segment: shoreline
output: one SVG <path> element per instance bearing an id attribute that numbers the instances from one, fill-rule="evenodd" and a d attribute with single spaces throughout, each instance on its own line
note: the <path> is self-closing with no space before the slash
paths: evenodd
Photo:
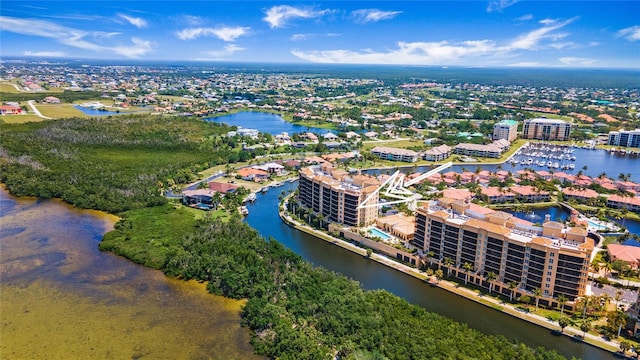
<path id="1" fill-rule="evenodd" d="M 380 254 L 373 252 L 368 258 L 380 264 L 422 281 L 427 286 L 434 286 L 485 306 L 552 331 L 559 331 L 559 325 L 555 322 L 536 314 L 526 313 L 517 309 L 511 304 L 488 297 L 483 294 L 443 279 L 436 283 L 430 282 L 430 277 L 416 268 L 398 262 Z M 332 236 L 319 230 L 314 229 L 305 224 L 301 224 L 292 219 L 281 202 L 278 206 L 278 214 L 282 222 L 290 227 L 359 255 L 367 257 L 367 250 L 352 243 Z M 615 355 L 619 355 L 619 344 L 612 341 L 607 341 L 597 336 L 588 333 L 583 340 L 581 330 L 570 326 L 565 328 L 561 335 L 569 337 L 573 340 L 582 342 L 609 352 Z M 288 201 L 288 196 L 284 202 Z"/>

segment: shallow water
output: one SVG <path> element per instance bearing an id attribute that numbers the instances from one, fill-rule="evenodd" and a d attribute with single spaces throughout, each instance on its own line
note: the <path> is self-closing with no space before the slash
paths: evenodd
<path id="1" fill-rule="evenodd" d="M 244 303 L 208 294 L 203 284 L 166 278 L 161 272 L 136 265 L 125 259 L 97 251 L 97 245 L 103 234 L 112 228 L 115 218 L 98 212 L 78 210 L 54 200 L 16 199 L 0 189 L 0 304 L 1 308 L 0 341 L 0 359 L 241 359 L 254 358 L 247 328 L 240 327 L 239 311 Z"/>

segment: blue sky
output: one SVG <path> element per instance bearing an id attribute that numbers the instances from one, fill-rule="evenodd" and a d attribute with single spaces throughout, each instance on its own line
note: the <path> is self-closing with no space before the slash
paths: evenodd
<path id="1" fill-rule="evenodd" d="M 55 1 L 3 0 L 0 9 L 0 55 L 102 59 L 171 60 L 308 63 L 390 64 L 453 66 L 474 66 L 640 68 L 640 3 L 635 1 L 525 1 L 509 0 L 487 1 L 320 1 L 276 2 L 248 1 Z"/>

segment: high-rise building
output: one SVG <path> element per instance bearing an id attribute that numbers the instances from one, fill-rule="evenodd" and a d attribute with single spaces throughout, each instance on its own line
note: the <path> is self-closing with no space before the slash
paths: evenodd
<path id="1" fill-rule="evenodd" d="M 498 276 L 493 282 L 494 290 L 507 296 L 513 293 L 532 295 L 535 290 L 539 288 L 541 294 L 540 301 L 544 304 L 550 304 L 561 294 L 572 300 L 585 294 L 589 263 L 595 242 L 589 235 L 586 229 L 578 227 L 566 227 L 560 223 L 546 220 L 540 227 L 505 212 L 495 211 L 461 200 L 443 198 L 419 209 L 416 213 L 416 230 L 412 243 L 424 253 L 443 262 L 450 262 L 455 275 L 462 278 L 469 276 L 469 281 L 479 286 L 487 286 L 486 277 L 490 272 Z M 464 271 L 465 263 L 469 263 L 473 270 L 469 272 Z"/>
<path id="2" fill-rule="evenodd" d="M 504 139 L 512 143 L 517 137 L 517 122 L 514 120 L 502 120 L 494 125 L 493 138 L 491 139 L 496 140 Z"/>
<path id="3" fill-rule="evenodd" d="M 637 129 L 628 131 L 622 130 L 616 131 L 610 131 L 608 139 L 608 145 L 612 145 L 624 147 L 640 147 L 640 129 Z"/>
<path id="4" fill-rule="evenodd" d="M 322 214 L 326 222 L 333 222 L 353 226 L 365 226 L 374 223 L 378 216 L 378 207 L 357 208 L 371 195 L 370 204 L 378 203 L 378 195 L 376 191 L 381 182 L 369 175 L 352 175 L 329 164 L 301 168 L 299 178 L 299 202 L 317 214 Z"/>
<path id="5" fill-rule="evenodd" d="M 554 141 L 564 141 L 569 140 L 571 129 L 571 123 L 558 119 L 550 119 L 542 117 L 544 118 L 537 118 L 525 120 L 524 122 L 522 138 L 527 139 L 545 140 Z"/>

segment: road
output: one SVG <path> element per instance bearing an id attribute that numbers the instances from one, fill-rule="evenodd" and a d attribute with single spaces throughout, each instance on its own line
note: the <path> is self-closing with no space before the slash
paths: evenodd
<path id="1" fill-rule="evenodd" d="M 28 104 L 32 110 L 35 114 L 37 116 L 44 119 L 48 119 L 50 120 L 55 118 L 48 117 L 41 114 L 41 113 L 36 107 L 34 103 L 34 100 L 30 100 L 29 99 Z"/>

